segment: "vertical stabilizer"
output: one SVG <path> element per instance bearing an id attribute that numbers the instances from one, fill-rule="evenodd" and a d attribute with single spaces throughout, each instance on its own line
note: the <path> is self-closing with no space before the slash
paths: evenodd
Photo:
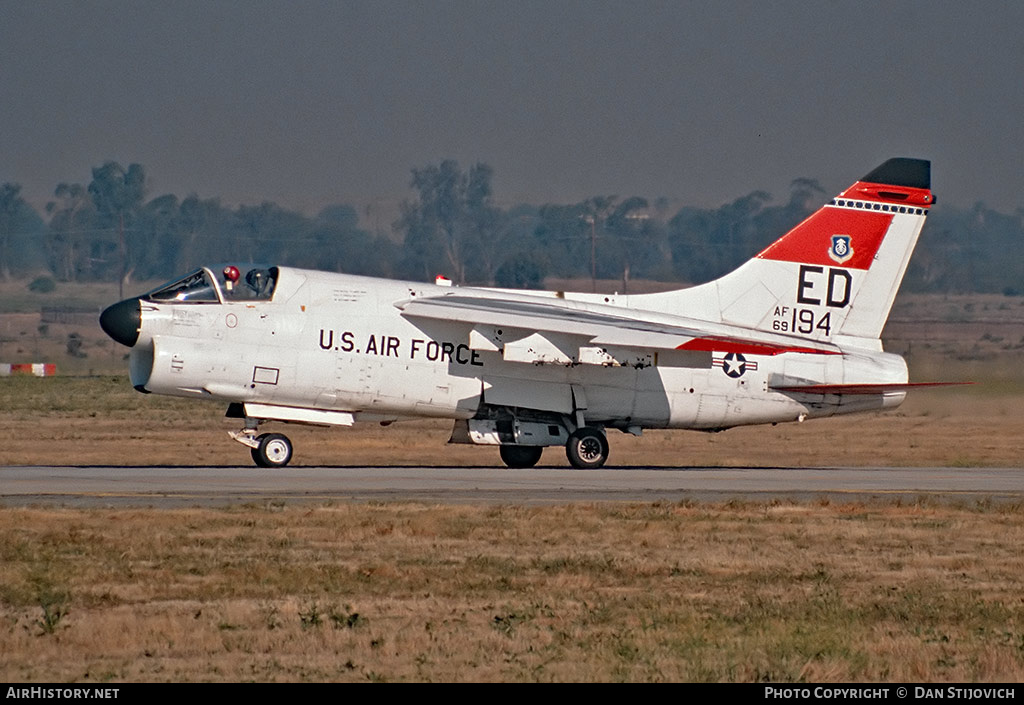
<path id="1" fill-rule="evenodd" d="M 739 268 L 715 281 L 691 289 L 654 295 L 636 305 L 763 330 L 785 333 L 822 341 L 856 338 L 866 345 L 876 346 L 933 199 L 930 187 L 930 161 L 894 157 L 879 166 Z"/>

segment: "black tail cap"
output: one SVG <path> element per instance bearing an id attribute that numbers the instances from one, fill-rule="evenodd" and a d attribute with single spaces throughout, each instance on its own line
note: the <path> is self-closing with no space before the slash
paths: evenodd
<path id="1" fill-rule="evenodd" d="M 862 182 L 920 189 L 930 189 L 930 161 L 910 158 L 891 158 L 862 178 Z"/>

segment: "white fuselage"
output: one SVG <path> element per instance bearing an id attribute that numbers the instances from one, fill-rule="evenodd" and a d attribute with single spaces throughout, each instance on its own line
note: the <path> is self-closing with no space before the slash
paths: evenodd
<path id="1" fill-rule="evenodd" d="M 394 420 L 415 417 L 473 418 L 483 404 L 548 412 L 602 426 L 633 430 L 644 428 L 718 429 L 741 425 L 787 421 L 896 406 L 905 398 L 902 391 L 865 395 L 797 394 L 772 391 L 776 379 L 798 380 L 803 384 L 905 384 L 907 369 L 900 356 L 869 349 L 845 349 L 836 355 L 805 352 L 739 355 L 715 351 L 638 350 L 624 364 L 621 353 L 615 361 L 569 340 L 563 345 L 550 334 L 537 340 L 534 331 L 496 328 L 489 337 L 474 323 L 406 316 L 395 304 L 439 295 L 443 286 L 283 268 L 271 301 L 173 302 L 142 301 L 140 337 L 131 354 L 131 383 L 145 391 L 169 395 L 347 413 L 355 420 Z M 643 298 L 537 292 L 536 300 L 582 312 L 610 312 L 639 321 L 672 322 L 673 315 L 634 307 Z M 496 290 L 455 288 L 460 297 L 495 298 Z M 516 292 L 517 299 L 530 301 L 532 292 Z"/>

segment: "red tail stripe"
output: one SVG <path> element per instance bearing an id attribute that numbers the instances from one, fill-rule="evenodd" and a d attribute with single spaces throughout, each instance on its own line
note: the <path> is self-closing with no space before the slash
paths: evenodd
<path id="1" fill-rule="evenodd" d="M 677 350 L 709 352 L 738 353 L 753 355 L 767 355 L 772 356 L 788 352 L 831 355 L 836 354 L 842 354 L 841 351 L 797 346 L 787 346 L 764 343 L 756 343 L 725 338 L 712 338 L 696 338 L 676 347 Z"/>
<path id="2" fill-rule="evenodd" d="M 903 186 L 896 186 L 863 182 L 857 182 L 837 197 L 844 198 L 873 201 L 902 205 L 931 206 L 934 202 L 934 197 L 929 189 L 921 189 Z"/>
<path id="3" fill-rule="evenodd" d="M 862 208 L 865 203 L 874 203 L 873 209 L 824 207 L 813 214 L 759 254 L 757 258 L 865 270 L 869 268 L 896 214 L 897 207 L 888 204 L 900 204 L 899 210 L 908 210 L 907 206 L 931 206 L 934 201 L 931 191 L 927 189 L 871 183 L 859 181 L 838 196 L 837 200 L 854 199 Z M 830 255 L 833 246 L 832 239 L 835 235 L 848 236 L 853 253 L 850 258 L 839 261 Z"/>
<path id="4" fill-rule="evenodd" d="M 759 254 L 758 258 L 865 270 L 869 268 L 892 222 L 894 214 L 878 211 L 855 210 L 826 206 L 813 214 Z M 849 235 L 853 255 L 847 260 L 840 262 L 830 257 L 833 235 Z"/>

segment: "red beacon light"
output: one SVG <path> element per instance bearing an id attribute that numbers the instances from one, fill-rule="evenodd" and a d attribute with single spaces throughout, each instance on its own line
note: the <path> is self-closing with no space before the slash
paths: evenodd
<path id="1" fill-rule="evenodd" d="M 227 291 L 232 291 L 234 284 L 240 279 L 240 272 L 238 268 L 232 265 L 224 267 L 223 272 L 222 271 L 225 280 Z"/>

